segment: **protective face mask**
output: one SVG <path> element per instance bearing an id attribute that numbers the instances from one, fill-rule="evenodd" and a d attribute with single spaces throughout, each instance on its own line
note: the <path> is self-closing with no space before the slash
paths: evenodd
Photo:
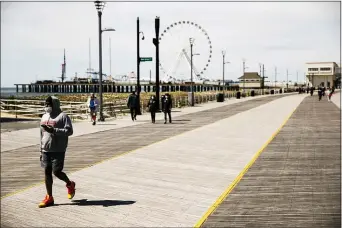
<path id="1" fill-rule="evenodd" d="M 46 107 L 44 108 L 46 113 L 51 113 L 52 111 L 52 107 Z"/>

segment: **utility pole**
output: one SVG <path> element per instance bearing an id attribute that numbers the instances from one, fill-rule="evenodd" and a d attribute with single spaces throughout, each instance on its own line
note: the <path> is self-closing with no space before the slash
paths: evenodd
<path id="1" fill-rule="evenodd" d="M 158 112 L 160 110 L 159 93 L 160 86 L 159 85 L 159 35 L 160 23 L 160 19 L 161 18 L 157 17 L 155 19 L 155 30 L 156 38 L 153 38 L 153 43 L 156 47 L 156 94 L 157 104 L 157 108 Z"/>
<path id="2" fill-rule="evenodd" d="M 231 62 L 225 62 L 225 57 L 226 51 L 222 51 L 223 59 L 223 102 L 225 99 L 225 90 L 226 86 L 225 79 L 225 64 L 226 64 Z"/>
<path id="3" fill-rule="evenodd" d="M 297 80 L 296 78 L 297 86 L 298 87 L 299 87 L 298 76 L 298 71 L 296 72 Z"/>
<path id="4" fill-rule="evenodd" d="M 260 84 L 262 92 L 262 95 L 264 95 L 263 90 L 263 86 L 262 82 L 263 84 L 262 78 L 263 80 L 262 75 L 262 65 L 264 64 L 259 63 L 259 74 L 261 78 L 261 83 Z"/>
<path id="5" fill-rule="evenodd" d="M 225 51 L 222 51 L 223 59 L 223 77 L 222 82 L 223 84 L 222 83 L 223 90 L 222 88 L 223 98 L 223 102 L 225 99 L 224 93 L 225 91 Z"/>
<path id="6" fill-rule="evenodd" d="M 137 90 L 137 100 L 138 102 L 137 115 L 141 115 L 140 104 L 140 24 L 139 17 L 137 17 Z"/>
<path id="7" fill-rule="evenodd" d="M 286 85 L 287 89 L 287 93 L 288 91 L 288 69 L 287 72 L 287 83 Z"/>
<path id="8" fill-rule="evenodd" d="M 264 82 L 265 78 L 264 71 L 264 63 L 262 66 L 263 77 L 262 75 L 262 95 L 264 95 Z"/>
<path id="9" fill-rule="evenodd" d="M 193 39 L 191 38 L 189 39 L 190 43 L 190 51 L 191 59 L 190 58 L 191 65 L 190 63 L 191 67 L 190 65 L 191 69 L 191 106 L 194 106 L 194 94 L 193 79 Z"/>
<path id="10" fill-rule="evenodd" d="M 109 64 L 110 68 L 110 76 L 112 76 L 111 65 L 112 64 L 111 59 L 111 39 L 109 36 L 109 56 L 110 66 Z"/>
<path id="11" fill-rule="evenodd" d="M 277 75 L 277 67 L 275 67 L 275 86 L 274 86 L 276 90 Z"/>
<path id="12" fill-rule="evenodd" d="M 150 85 L 152 83 L 151 78 L 151 68 L 149 72 L 150 78 L 150 83 L 149 81 Z"/>
<path id="13" fill-rule="evenodd" d="M 243 91 L 245 94 L 245 59 L 243 59 Z"/>
<path id="14" fill-rule="evenodd" d="M 91 72 L 92 71 L 91 68 L 91 40 L 89 37 L 89 67 L 88 71 Z"/>

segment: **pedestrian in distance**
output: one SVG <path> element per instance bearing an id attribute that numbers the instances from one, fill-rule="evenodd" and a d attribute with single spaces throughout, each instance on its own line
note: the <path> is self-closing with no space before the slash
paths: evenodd
<path id="1" fill-rule="evenodd" d="M 333 91 L 329 89 L 331 88 L 327 88 L 327 96 L 329 103 L 331 100 L 332 92 Z"/>
<path id="2" fill-rule="evenodd" d="M 52 192 L 53 180 L 52 173 L 58 178 L 66 183 L 67 195 L 68 199 L 72 199 L 75 194 L 75 182 L 70 180 L 67 175 L 63 172 L 65 156 L 68 143 L 68 137 L 73 134 L 73 128 L 71 120 L 67 114 L 61 111 L 60 106 L 60 102 L 58 98 L 50 95 L 45 102 L 45 114 L 42 116 L 40 124 L 41 125 L 40 132 L 40 158 L 41 166 L 44 170 L 45 174 L 45 185 L 47 193 L 44 200 L 39 205 L 40 208 L 54 205 L 54 200 Z"/>
<path id="3" fill-rule="evenodd" d="M 314 91 L 314 87 L 312 86 L 310 89 L 310 95 L 313 96 Z"/>
<path id="4" fill-rule="evenodd" d="M 152 123 L 155 123 L 155 117 L 157 109 L 157 101 L 154 95 L 152 95 L 149 101 L 147 106 L 151 114 L 151 119 Z"/>
<path id="5" fill-rule="evenodd" d="M 172 101 L 171 96 L 167 93 L 162 100 L 162 106 L 164 114 L 164 120 L 165 120 L 164 124 L 168 123 L 167 122 L 167 114 L 169 118 L 169 123 L 172 123 L 171 113 L 172 105 Z"/>
<path id="6" fill-rule="evenodd" d="M 132 121 L 135 121 L 136 119 L 137 112 L 138 106 L 138 99 L 136 93 L 135 95 L 135 91 L 133 91 L 132 94 L 129 95 L 127 103 L 127 107 L 130 109 L 131 117 Z"/>
<path id="7" fill-rule="evenodd" d="M 318 88 L 318 92 L 319 102 L 322 98 L 322 95 L 323 91 L 321 87 Z"/>
<path id="8" fill-rule="evenodd" d="M 99 101 L 94 94 L 95 93 L 91 93 L 90 96 L 87 101 L 87 104 L 90 110 L 90 115 L 92 122 L 93 125 L 97 124 L 96 123 L 96 119 L 99 106 Z"/>

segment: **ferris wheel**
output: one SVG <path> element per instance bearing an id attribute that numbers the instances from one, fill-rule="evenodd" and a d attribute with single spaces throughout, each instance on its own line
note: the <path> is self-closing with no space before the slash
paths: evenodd
<path id="1" fill-rule="evenodd" d="M 161 46 L 160 51 L 160 69 L 164 76 L 163 81 L 186 81 L 190 80 L 191 66 L 191 56 L 190 39 L 193 43 L 193 67 L 192 65 L 194 80 L 201 81 L 205 80 L 204 76 L 210 64 L 212 56 L 212 44 L 209 36 L 206 30 L 200 25 L 191 21 L 179 21 L 171 24 L 161 33 L 159 40 Z"/>

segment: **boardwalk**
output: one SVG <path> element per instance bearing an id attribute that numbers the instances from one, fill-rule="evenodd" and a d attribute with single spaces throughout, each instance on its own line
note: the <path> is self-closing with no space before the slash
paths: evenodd
<path id="1" fill-rule="evenodd" d="M 272 96 L 274 97 L 261 98 L 234 104 L 213 109 L 189 114 L 174 118 L 172 125 L 168 124 L 164 125 L 162 120 L 153 125 L 144 123 L 127 127 L 103 131 L 99 132 L 71 138 L 69 144 L 65 167 L 68 172 L 72 172 L 120 154 L 131 151 L 179 134 L 217 121 L 258 106 L 279 98 L 279 96 Z M 1 172 L 1 196 L 14 192 L 39 182 L 44 178 L 43 174 L 39 165 L 39 145 L 35 145 L 14 150 L 3 152 L 1 156 L 2 171 Z"/>
<path id="2" fill-rule="evenodd" d="M 306 98 L 292 116 L 286 125 L 267 147 L 255 163 L 229 195 L 206 221 L 202 227 L 314 227 L 341 228 L 341 146 L 340 109 L 331 103 L 317 100 L 317 96 Z"/>
<path id="3" fill-rule="evenodd" d="M 305 99 L 306 95 L 293 95 L 289 96 L 271 96 L 224 106 L 200 112 L 175 117 L 172 125 L 165 125 L 159 120 L 157 124 L 142 123 L 134 126 L 107 130 L 99 133 L 82 135 L 71 138 L 67 157 L 66 170 L 77 184 L 77 192 L 74 201 L 67 200 L 65 185 L 57 179 L 54 183 L 54 195 L 57 206 L 38 210 L 37 204 L 45 194 L 44 185 L 38 185 L 13 195 L 9 195 L 1 200 L 1 225 L 18 226 L 81 227 L 85 226 L 118 227 L 130 227 L 141 226 L 150 227 L 167 226 L 190 227 L 197 223 L 215 201 L 236 178 L 256 153 L 292 112 L 296 107 L 295 118 L 299 110 L 302 116 L 308 117 L 310 109 L 337 107 L 332 103 L 318 103 L 310 97 Z M 283 161 L 295 153 L 289 153 L 290 144 L 298 142 L 306 128 L 298 127 L 293 128 L 294 122 L 291 118 L 272 143 L 280 138 L 281 151 L 275 151 L 264 160 L 260 159 L 267 154 L 267 148 L 226 200 L 247 180 L 249 172 L 255 180 L 265 180 L 259 185 L 246 184 L 243 186 L 254 186 L 251 191 L 260 190 L 253 195 L 260 194 L 259 201 L 267 199 L 261 192 L 268 189 L 266 185 L 272 177 L 272 172 L 265 172 L 283 163 L 286 175 L 286 166 L 298 168 L 285 177 L 296 184 L 299 180 L 311 185 L 310 178 L 302 178 L 298 164 L 302 157 L 310 158 L 310 153 L 300 151 L 296 166 L 291 166 L 290 161 Z M 14 192 L 27 186 L 40 181 L 42 177 L 36 154 L 36 145 L 20 149 L 9 150 L 2 154 L 2 195 Z M 244 196 L 240 193 L 236 194 L 234 208 L 220 210 L 225 202 L 205 221 L 204 226 L 233 226 L 238 223 L 228 219 L 241 214 L 239 210 L 243 210 L 243 197 L 253 197 L 248 192 Z M 328 196 L 321 200 L 327 209 L 335 210 Z M 339 180 L 329 179 L 328 187 L 340 184 Z M 248 211 L 253 215 L 253 209 L 259 206 L 251 204 L 243 213 Z M 247 227 L 262 227 L 256 218 L 256 225 L 248 224 Z M 280 135 L 287 128 L 292 129 L 291 134 Z M 319 158 L 312 167 L 324 165 Z M 93 165 L 96 163 L 120 154 L 124 155 Z M 260 166 L 260 161 L 266 164 L 253 172 L 254 167 Z M 322 117 L 316 111 L 317 124 Z M 215 218 L 215 212 L 227 215 Z M 259 207 L 260 212 L 265 210 L 262 203 Z M 321 188 L 323 194 L 331 189 Z M 268 212 L 273 205 L 266 205 Z M 337 134 L 331 131 L 331 139 Z M 330 151 L 328 158 L 332 157 L 334 153 Z M 273 172 L 277 176 L 284 173 Z M 95 145 L 97 150 L 90 149 Z M 331 174 L 322 172 L 326 176 Z M 280 199 L 274 203 L 281 203 Z"/>

